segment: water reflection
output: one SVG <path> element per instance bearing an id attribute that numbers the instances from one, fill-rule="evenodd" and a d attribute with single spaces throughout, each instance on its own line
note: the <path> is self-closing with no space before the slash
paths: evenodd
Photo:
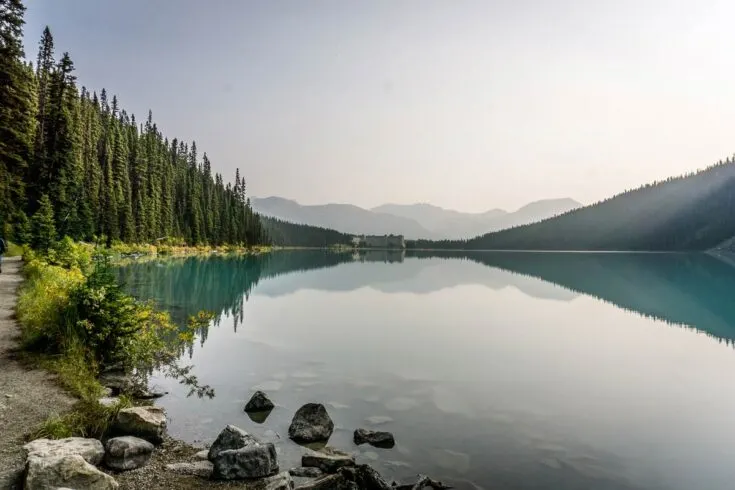
<path id="1" fill-rule="evenodd" d="M 513 287 L 534 298 L 569 301 L 581 294 L 590 295 L 624 309 L 674 325 L 691 327 L 729 344 L 735 341 L 735 301 L 730 301 L 735 287 L 735 269 L 728 258 L 701 254 L 520 253 L 448 252 L 444 253 L 376 251 L 356 254 L 316 251 L 276 252 L 256 257 L 234 258 L 222 257 L 171 259 L 132 264 L 119 270 L 119 277 L 137 297 L 155 299 L 167 308 L 176 322 L 184 324 L 189 316 L 201 310 L 215 311 L 215 326 L 223 315 L 234 317 L 235 330 L 244 321 L 246 303 L 252 294 L 276 297 L 295 293 L 300 290 L 349 291 L 367 287 L 390 293 L 404 292 L 422 294 L 461 285 L 478 284 L 496 290 Z M 287 274 L 306 271 L 313 273 L 295 275 L 287 281 L 265 281 Z M 200 342 L 206 342 L 208 332 L 206 328 L 201 331 Z M 488 268 L 470 266 L 478 263 Z M 349 267 L 334 267 L 346 263 Z"/>
<path id="2" fill-rule="evenodd" d="M 732 350 L 679 327 L 669 328 L 646 317 L 686 326 L 730 344 L 734 338 L 735 313 L 730 297 L 735 288 L 735 267 L 709 255 L 484 253 L 393 253 L 339 254 L 304 251 L 276 253 L 262 257 L 185 259 L 133 264 L 119 273 L 138 296 L 157 299 L 181 322 L 202 308 L 215 312 L 217 318 L 192 349 L 196 373 L 218 390 L 214 400 L 190 400 L 174 385 L 165 385 L 173 392 L 165 401 L 174 435 L 191 440 L 211 440 L 223 424 L 234 423 L 277 444 L 284 467 L 298 463 L 302 450 L 284 438 L 294 410 L 307 401 L 326 402 L 337 427 L 329 445 L 356 451 L 359 461 L 372 462 L 389 476 L 406 480 L 420 471 L 451 482 L 458 488 L 545 489 L 727 489 L 735 476 L 728 462 L 735 435 L 728 422 L 735 407 L 735 385 L 726 374 L 735 368 Z M 351 430 L 358 427 L 395 432 L 397 445 L 392 449 L 354 448 Z M 277 405 L 262 424 L 242 412 L 253 390 L 267 391 Z"/>

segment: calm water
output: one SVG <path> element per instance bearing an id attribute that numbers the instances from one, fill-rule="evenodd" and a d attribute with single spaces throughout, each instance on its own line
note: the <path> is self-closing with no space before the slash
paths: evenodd
<path id="1" fill-rule="evenodd" d="M 703 255 L 490 253 L 407 256 L 375 253 L 360 257 L 313 252 L 279 252 L 266 257 L 242 259 L 185 259 L 131 265 L 119 272 L 132 292 L 143 298 L 154 298 L 180 322 L 202 308 L 216 312 L 216 318 L 184 357 L 201 381 L 216 388 L 215 399 L 198 399 L 172 379 L 154 379 L 173 393 L 162 400 L 169 413 L 171 434 L 193 442 L 211 442 L 224 425 L 232 423 L 277 443 L 283 468 L 296 465 L 302 449 L 287 439 L 287 428 L 294 410 L 307 401 L 325 402 L 337 428 L 329 445 L 357 452 L 359 460 L 372 463 L 386 475 L 400 480 L 422 472 L 469 489 L 733 489 L 735 478 L 735 268 L 725 260 Z M 389 450 L 352 445 L 351 434 L 356 427 L 377 427 L 394 432 L 399 445 Z M 242 408 L 255 389 L 264 389 L 278 406 L 263 423 L 252 421 Z"/>

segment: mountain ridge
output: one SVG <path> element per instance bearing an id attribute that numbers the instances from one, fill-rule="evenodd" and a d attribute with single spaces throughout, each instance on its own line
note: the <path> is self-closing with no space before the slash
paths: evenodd
<path id="1" fill-rule="evenodd" d="M 570 198 L 545 199 L 531 202 L 513 211 L 494 208 L 483 212 L 469 213 L 448 209 L 429 203 L 399 204 L 389 203 L 367 209 L 352 204 L 332 203 L 313 205 L 303 205 L 294 200 L 275 196 L 262 198 L 252 198 L 251 203 L 254 210 L 263 215 L 295 223 L 328 228 L 351 234 L 402 234 L 408 239 L 459 239 L 475 237 L 489 232 L 530 223 L 558 215 L 583 205 Z"/>

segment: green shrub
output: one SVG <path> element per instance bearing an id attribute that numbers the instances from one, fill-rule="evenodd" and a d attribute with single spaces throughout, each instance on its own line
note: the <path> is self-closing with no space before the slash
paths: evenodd
<path id="1" fill-rule="evenodd" d="M 24 255 L 27 261 L 24 270 L 26 281 L 22 287 L 17 306 L 17 314 L 21 324 L 23 342 L 27 348 L 40 348 L 46 352 L 61 353 L 67 340 L 72 340 L 69 329 L 70 319 L 66 318 L 70 304 L 70 297 L 77 287 L 86 281 L 80 269 L 66 269 L 62 267 L 51 265 L 40 259 L 31 251 Z"/>

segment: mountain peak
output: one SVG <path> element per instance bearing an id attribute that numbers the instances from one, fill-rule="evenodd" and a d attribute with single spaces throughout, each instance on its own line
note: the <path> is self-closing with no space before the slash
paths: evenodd
<path id="1" fill-rule="evenodd" d="M 401 234 L 410 239 L 419 238 L 449 239 L 470 238 L 501 229 L 530 223 L 561 214 L 581 206 L 577 201 L 567 198 L 541 200 L 530 203 L 514 212 L 509 212 L 498 208 L 479 213 L 467 213 L 444 208 L 430 203 L 397 204 L 391 203 L 381 205 L 368 210 L 349 204 L 300 205 L 295 201 L 274 196 L 262 199 L 255 198 L 251 201 L 254 209 L 259 213 L 292 222 L 334 229 L 345 233 L 362 234 Z"/>

